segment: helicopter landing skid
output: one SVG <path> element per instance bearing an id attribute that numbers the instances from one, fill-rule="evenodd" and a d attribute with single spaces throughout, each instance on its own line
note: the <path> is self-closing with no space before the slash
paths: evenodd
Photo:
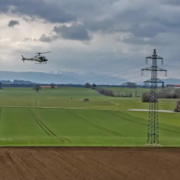
<path id="1" fill-rule="evenodd" d="M 37 64 L 46 64 L 46 62 L 41 62 L 39 63 L 34 63 Z"/>

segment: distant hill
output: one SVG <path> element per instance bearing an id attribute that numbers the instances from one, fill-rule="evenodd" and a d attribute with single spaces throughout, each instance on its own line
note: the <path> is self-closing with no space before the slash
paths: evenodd
<path id="1" fill-rule="evenodd" d="M 161 80 L 165 82 L 165 84 L 180 84 L 180 79 L 176 79 L 170 78 L 168 79 L 163 79 Z"/>
<path id="2" fill-rule="evenodd" d="M 9 81 L 20 80 L 22 80 L 24 84 L 25 83 L 24 81 L 31 83 L 31 82 L 36 83 L 42 83 L 46 84 L 50 83 L 63 84 L 84 84 L 87 82 L 99 84 L 106 84 L 115 85 L 119 85 L 127 81 L 127 80 L 123 78 L 113 77 L 108 75 L 104 75 L 92 74 L 81 75 L 74 73 L 64 72 L 64 71 L 60 74 L 55 74 L 39 72 L 20 72 L 4 71 L 0 71 L 0 81 L 5 80 L 3 81 L 9 83 Z"/>
<path id="3" fill-rule="evenodd" d="M 166 84 L 164 85 L 171 84 L 180 84 L 180 79 L 169 78 L 167 79 L 160 79 Z M 144 82 L 140 82 L 137 84 L 141 85 L 144 85 Z M 159 83 L 159 85 L 160 85 L 160 84 Z"/>
<path id="4" fill-rule="evenodd" d="M 20 80 L 15 80 L 11 83 L 16 84 L 36 84 L 30 81 Z"/>
<path id="5" fill-rule="evenodd" d="M 0 81 L 3 81 L 3 84 L 9 84 L 13 83 L 20 84 L 31 84 L 36 83 L 47 84 L 51 83 L 62 84 L 84 84 L 87 82 L 98 84 L 115 85 L 120 85 L 128 81 L 127 79 L 123 78 L 114 77 L 109 75 L 100 75 L 91 73 L 83 75 L 80 75 L 76 73 L 62 71 L 61 74 L 57 74 L 38 72 L 22 72 L 4 71 L 0 71 Z M 165 82 L 165 84 L 180 84 L 180 79 L 176 79 L 170 78 L 168 79 L 163 79 L 161 80 Z M 144 83 L 139 81 L 138 85 L 143 85 Z"/>

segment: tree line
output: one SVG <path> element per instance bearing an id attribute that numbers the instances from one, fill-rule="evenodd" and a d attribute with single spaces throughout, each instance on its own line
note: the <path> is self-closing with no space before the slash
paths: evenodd
<path id="1" fill-rule="evenodd" d="M 157 97 L 161 99 L 161 98 L 164 99 L 173 99 L 180 98 L 180 89 L 176 89 L 173 91 L 172 91 L 169 89 L 166 89 L 162 90 L 157 93 Z M 149 102 L 150 100 L 150 92 L 145 92 L 144 94 L 143 92 L 142 98 L 142 102 Z"/>
<path id="2" fill-rule="evenodd" d="M 101 87 L 98 87 L 94 84 L 86 83 L 85 86 L 87 88 L 91 88 L 98 91 L 99 93 L 106 96 L 117 97 L 133 97 L 133 93 L 131 92 L 127 93 L 123 94 L 125 93 L 115 92 L 114 91 L 109 89 L 105 89 Z M 135 95 L 136 97 L 140 97 L 139 96 L 137 92 L 136 90 Z"/>
<path id="3" fill-rule="evenodd" d="M 105 89 L 101 88 L 96 90 L 101 94 L 106 95 L 104 96 L 118 97 L 133 97 L 133 93 L 131 92 L 125 94 L 121 93 L 114 92 L 113 90 Z"/>

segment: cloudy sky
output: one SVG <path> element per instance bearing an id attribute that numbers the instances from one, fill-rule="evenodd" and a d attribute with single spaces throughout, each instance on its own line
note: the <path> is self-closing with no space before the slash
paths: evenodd
<path id="1" fill-rule="evenodd" d="M 156 47 L 158 55 L 164 57 L 164 66 L 168 71 L 168 78 L 174 78 L 179 77 L 180 57 L 180 0 L 88 0 L 0 0 L 0 70 L 13 71 L 35 71 L 57 73 L 61 73 L 66 71 L 81 74 L 97 74 L 101 79 L 106 74 L 117 77 L 127 78 L 138 81 L 148 79 L 149 75 L 148 73 L 143 77 L 136 77 L 140 75 L 140 69 L 146 67 L 150 66 L 150 62 L 146 66 L 144 60 L 146 56 L 150 56 Z M 43 52 L 51 50 L 51 54 L 46 55 L 49 59 L 48 64 L 44 65 L 37 65 L 32 62 L 27 62 L 23 63 L 21 60 L 21 54 L 27 57 L 31 57 L 37 52 Z M 164 74 L 160 73 L 160 77 L 163 78 Z"/>

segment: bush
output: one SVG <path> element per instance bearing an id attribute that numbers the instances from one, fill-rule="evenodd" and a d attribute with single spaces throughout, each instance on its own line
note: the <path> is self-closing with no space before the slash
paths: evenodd
<path id="1" fill-rule="evenodd" d="M 180 101 L 178 101 L 176 107 L 174 111 L 176 112 L 180 112 Z"/>
<path id="2" fill-rule="evenodd" d="M 172 98 L 176 99 L 174 98 L 179 98 L 179 94 L 176 94 L 180 92 L 176 91 L 178 90 L 171 92 L 168 90 L 161 90 L 161 91 L 157 93 L 158 98 L 165 98 L 174 99 Z M 150 93 L 149 92 L 145 92 L 144 94 L 143 92 L 142 98 L 142 102 L 149 102 L 150 100 Z"/>
<path id="3" fill-rule="evenodd" d="M 50 85 L 53 90 L 56 86 L 54 83 L 51 83 Z"/>
<path id="4" fill-rule="evenodd" d="M 36 84 L 34 87 L 34 90 L 36 90 L 37 94 L 41 88 L 41 85 L 40 84 Z"/>
<path id="5" fill-rule="evenodd" d="M 0 89 L 2 89 L 3 85 L 0 81 Z"/>
<path id="6" fill-rule="evenodd" d="M 150 93 L 149 92 L 145 92 L 144 94 L 143 92 L 142 98 L 142 102 L 150 102 Z"/>
<path id="7" fill-rule="evenodd" d="M 96 90 L 97 87 L 96 84 L 92 84 L 92 89 L 95 90 Z"/>
<path id="8" fill-rule="evenodd" d="M 180 88 L 179 88 L 175 90 L 175 93 L 179 99 L 180 97 Z"/>
<path id="9" fill-rule="evenodd" d="M 115 97 L 115 95 L 113 91 L 112 90 L 104 89 L 98 89 L 98 91 L 99 93 L 104 95 L 109 96 Z"/>
<path id="10" fill-rule="evenodd" d="M 91 88 L 91 84 L 90 83 L 86 83 L 85 86 L 87 88 Z"/>
<path id="11" fill-rule="evenodd" d="M 129 94 L 129 97 L 133 97 L 133 93 L 131 91 Z"/>

